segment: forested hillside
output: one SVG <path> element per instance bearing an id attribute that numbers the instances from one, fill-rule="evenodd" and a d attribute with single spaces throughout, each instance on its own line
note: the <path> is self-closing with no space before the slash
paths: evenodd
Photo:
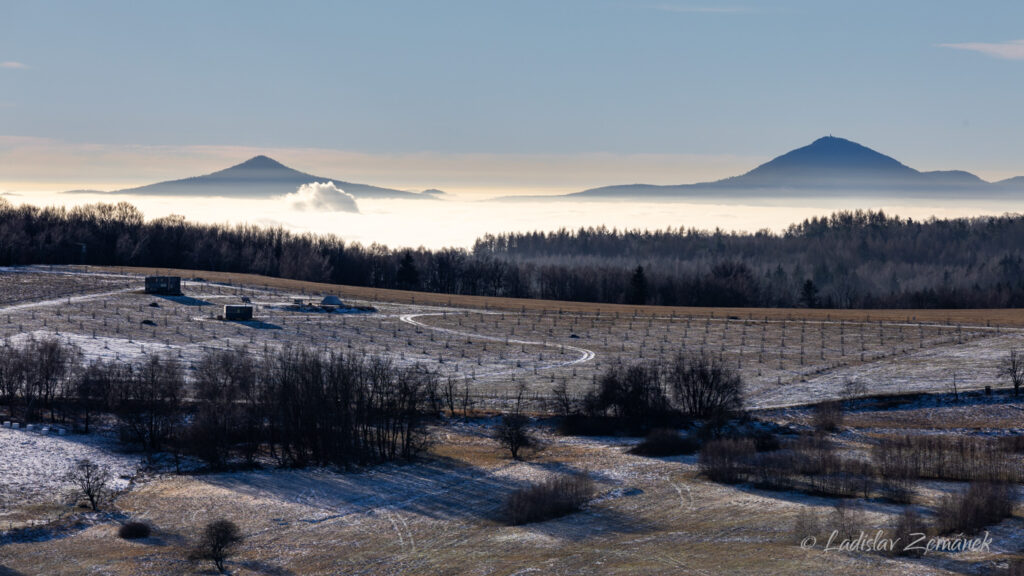
<path id="1" fill-rule="evenodd" d="M 280 228 L 195 224 L 175 216 L 146 221 L 140 211 L 128 203 L 90 205 L 68 209 L 15 206 L 0 197 L 0 265 L 41 264 L 83 264 L 167 267 L 249 273 L 343 284 L 461 294 L 663 305 L 900 308 L 1017 307 L 1024 305 L 1024 260 L 1019 247 L 1024 243 L 1024 215 L 918 221 L 872 212 L 842 212 L 792 225 L 784 232 L 731 233 L 699 230 L 623 231 L 600 228 L 492 235 L 479 239 L 471 250 L 452 248 L 434 251 L 348 243 L 334 235 L 295 234 Z"/>

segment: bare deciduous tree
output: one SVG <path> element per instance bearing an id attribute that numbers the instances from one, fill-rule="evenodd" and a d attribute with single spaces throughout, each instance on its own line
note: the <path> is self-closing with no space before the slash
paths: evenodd
<path id="1" fill-rule="evenodd" d="M 501 420 L 494 432 L 495 437 L 510 453 L 514 460 L 519 460 L 521 450 L 536 445 L 536 441 L 529 430 L 529 419 L 523 412 L 523 401 L 526 391 L 525 383 L 520 382 L 517 388 L 512 411 L 502 415 Z"/>
<path id="2" fill-rule="evenodd" d="M 1024 385 L 1024 355 L 1020 351 L 1015 349 L 1010 351 L 1009 355 L 1004 359 L 999 374 L 1009 377 L 1013 384 L 1014 388 L 1014 396 L 1019 395 L 1021 386 Z"/>
<path id="3" fill-rule="evenodd" d="M 464 379 L 461 402 L 461 406 L 463 418 L 468 418 L 470 409 L 471 409 L 474 403 L 471 394 L 470 379 Z"/>
<path id="4" fill-rule="evenodd" d="M 574 413 L 577 409 L 577 403 L 576 398 L 569 392 L 567 380 L 563 378 L 559 380 L 552 390 L 552 404 L 557 414 L 564 417 Z"/>
<path id="5" fill-rule="evenodd" d="M 680 354 L 668 369 L 667 380 L 677 406 L 684 414 L 700 418 L 710 418 L 737 411 L 742 408 L 742 381 L 738 373 L 713 356 L 702 354 Z"/>
<path id="6" fill-rule="evenodd" d="M 454 419 L 455 412 L 456 398 L 458 394 L 455 379 L 449 376 L 444 383 L 443 392 L 445 403 L 449 411 L 449 415 Z"/>
<path id="7" fill-rule="evenodd" d="M 220 519 L 211 522 L 206 525 L 195 548 L 193 558 L 198 559 L 209 560 L 213 561 L 217 569 L 221 574 L 226 572 L 225 562 L 233 552 L 237 545 L 243 541 L 243 537 L 237 525 L 227 519 Z"/>
<path id="8" fill-rule="evenodd" d="M 112 478 L 112 474 L 109 468 L 88 459 L 84 459 L 77 462 L 67 473 L 66 479 L 75 485 L 78 489 L 89 501 L 92 509 L 96 511 L 109 497 L 111 492 L 109 483 Z"/>

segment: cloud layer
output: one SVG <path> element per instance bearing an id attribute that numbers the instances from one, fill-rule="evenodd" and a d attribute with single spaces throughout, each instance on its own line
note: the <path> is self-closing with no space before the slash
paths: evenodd
<path id="1" fill-rule="evenodd" d="M 289 194 L 284 197 L 293 209 L 301 211 L 344 212 L 359 213 L 355 198 L 350 194 L 339 188 L 332 182 L 314 182 L 301 186 L 296 192 Z"/>
<path id="2" fill-rule="evenodd" d="M 14 61 L 0 61 L 0 68 L 9 69 L 27 69 L 30 67 L 25 64 L 20 62 Z"/>
<path id="3" fill-rule="evenodd" d="M 977 52 L 998 58 L 1012 60 L 1024 60 L 1024 39 L 1004 42 L 994 43 L 952 43 L 942 44 L 939 46 L 950 48 Z"/>

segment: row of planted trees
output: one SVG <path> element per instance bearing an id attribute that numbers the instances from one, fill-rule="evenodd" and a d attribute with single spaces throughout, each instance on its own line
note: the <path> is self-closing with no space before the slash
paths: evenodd
<path id="1" fill-rule="evenodd" d="M 414 455 L 425 443 L 422 426 L 428 413 L 440 410 L 437 375 L 419 366 L 399 367 L 388 359 L 351 354 L 324 353 L 304 348 L 286 348 L 258 355 L 244 349 L 212 351 L 197 361 L 190 377 L 178 359 L 154 354 L 137 363 L 99 360 L 84 362 L 79 350 L 54 338 L 0 346 L 0 401 L 12 419 L 28 421 L 47 420 L 87 432 L 99 421 L 116 424 L 122 440 L 150 453 L 163 452 L 198 456 L 214 467 L 243 463 L 253 465 L 265 456 L 284 466 L 343 465 L 384 461 Z"/>

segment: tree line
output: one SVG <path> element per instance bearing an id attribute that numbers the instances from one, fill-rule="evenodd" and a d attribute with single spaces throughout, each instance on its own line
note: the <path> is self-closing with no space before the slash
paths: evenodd
<path id="1" fill-rule="evenodd" d="M 477 240 L 471 249 L 393 249 L 377 244 L 348 243 L 336 235 L 297 234 L 278 227 L 196 224 L 174 215 L 146 222 L 141 212 L 128 202 L 69 207 L 16 206 L 0 197 L 0 265 L 47 264 L 80 264 L 161 267 L 244 273 L 350 285 L 456 294 L 617 303 L 700 306 L 868 308 L 983 308 L 1024 306 L 1024 215 L 917 220 L 889 216 L 882 212 L 845 211 L 791 225 L 782 234 L 764 230 L 752 233 L 678 229 L 656 231 L 597 228 L 488 235 Z"/>
<path id="2" fill-rule="evenodd" d="M 196 364 L 190 379 L 178 358 L 154 354 L 136 363 L 95 359 L 86 362 L 77 348 L 54 338 L 0 346 L 0 402 L 14 420 L 56 422 L 86 433 L 99 422 L 116 426 L 122 441 L 150 454 L 163 453 L 197 456 L 216 469 L 230 465 L 254 465 L 269 458 L 282 466 L 366 464 L 412 457 L 426 446 L 425 423 L 441 411 L 437 374 L 418 365 L 397 366 L 390 359 L 352 354 L 325 353 L 301 347 L 283 349 L 259 355 L 243 348 L 208 352 Z"/>

